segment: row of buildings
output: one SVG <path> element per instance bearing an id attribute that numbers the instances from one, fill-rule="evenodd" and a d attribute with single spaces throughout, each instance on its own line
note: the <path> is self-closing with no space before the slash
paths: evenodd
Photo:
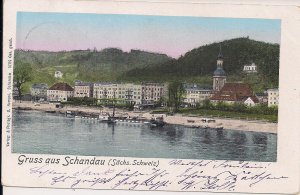
<path id="1" fill-rule="evenodd" d="M 131 102 L 135 104 L 152 104 L 159 101 L 162 97 L 166 96 L 167 89 L 165 84 L 161 83 L 141 83 L 143 84 L 125 83 L 101 82 L 94 83 L 78 81 L 75 81 L 74 88 L 66 83 L 57 83 L 52 86 L 48 88 L 47 84 L 33 84 L 31 88 L 31 94 L 34 100 L 41 100 L 39 99 L 55 102 L 63 102 L 69 100 L 67 99 L 73 97 L 84 98 L 82 97 L 101 99 L 115 99 L 120 101 L 123 100 L 127 102 Z"/>
<path id="2" fill-rule="evenodd" d="M 34 100 L 38 100 L 57 101 L 61 102 L 66 101 L 71 97 L 92 97 L 98 99 L 110 99 L 123 100 L 127 102 L 133 102 L 136 104 L 152 104 L 158 101 L 167 95 L 167 88 L 166 84 L 158 83 L 146 83 L 142 84 L 122 83 L 93 83 L 77 81 L 76 80 L 74 88 L 66 83 L 57 83 L 48 88 L 47 84 L 33 84 L 31 88 L 31 95 Z M 208 99 L 215 103 L 220 101 L 230 103 L 238 102 L 251 106 L 258 104 L 267 104 L 270 106 L 278 105 L 279 97 L 279 93 L 278 89 L 270 89 L 262 93 L 253 94 L 250 85 L 242 83 L 225 83 L 219 91 L 212 90 L 212 87 L 193 84 L 185 84 L 184 87 L 185 90 L 184 105 L 195 106 L 202 103 L 203 101 Z"/>
<path id="3" fill-rule="evenodd" d="M 184 103 L 192 106 L 196 106 L 197 104 L 201 104 L 204 100 L 208 99 L 212 102 L 241 103 L 242 103 L 248 106 L 253 106 L 259 104 L 268 104 L 269 107 L 273 106 L 277 106 L 279 102 L 279 93 L 278 89 L 269 89 L 261 93 L 256 93 L 254 94 L 249 84 L 239 83 L 225 83 L 223 87 L 218 91 L 214 91 L 206 86 L 202 86 L 194 84 L 185 86 L 186 94 L 184 99 Z"/>
<path id="4" fill-rule="evenodd" d="M 49 88 L 46 84 L 33 84 L 31 90 L 31 95 L 36 99 L 44 99 L 48 101 L 66 101 L 71 97 L 78 97 L 82 98 L 84 97 L 100 99 L 115 99 L 121 101 L 131 102 L 137 104 L 152 104 L 159 101 L 162 98 L 168 95 L 167 93 L 168 89 L 167 84 L 163 83 L 143 83 L 139 84 L 129 83 L 103 82 L 99 82 L 93 83 L 89 82 L 75 81 L 74 88 L 66 83 L 57 83 Z M 185 93 L 184 102 L 185 105 L 194 106 L 201 103 L 205 100 L 209 99 L 213 102 L 240 103 L 250 106 L 258 104 L 268 104 L 268 106 L 273 106 L 278 105 L 279 99 L 279 93 L 278 89 L 269 89 L 262 93 L 254 93 L 250 85 L 242 82 L 227 82 L 227 76 L 223 68 L 223 57 L 221 47 L 217 59 L 217 67 L 213 74 L 213 86 L 202 86 L 194 84 L 184 84 Z M 257 67 L 253 62 L 250 66 L 244 67 L 244 71 L 257 72 Z"/>

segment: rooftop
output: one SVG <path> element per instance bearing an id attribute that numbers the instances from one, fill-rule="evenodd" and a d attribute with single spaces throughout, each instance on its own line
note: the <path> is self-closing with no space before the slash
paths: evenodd
<path id="1" fill-rule="evenodd" d="M 254 63 L 250 63 L 252 64 L 246 64 L 243 66 L 258 66 Z"/>
<path id="2" fill-rule="evenodd" d="M 223 68 L 219 67 L 221 68 L 218 67 L 214 72 L 213 75 L 216 76 L 226 76 L 226 74 Z"/>
<path id="3" fill-rule="evenodd" d="M 77 80 L 75 82 L 75 86 L 91 86 L 94 84 L 91 82 L 84 82 Z"/>
<path id="4" fill-rule="evenodd" d="M 196 90 L 194 91 L 199 90 L 212 90 L 212 86 L 206 85 L 189 84 L 184 84 L 185 91 L 186 90 Z"/>
<path id="5" fill-rule="evenodd" d="M 57 83 L 55 84 L 49 88 L 49 90 L 53 90 L 66 91 L 73 91 L 73 89 L 69 84 L 65 83 Z"/>
<path id="6" fill-rule="evenodd" d="M 254 95 L 259 96 L 268 96 L 268 94 L 263 92 L 259 92 L 261 93 L 257 93 Z"/>
<path id="7" fill-rule="evenodd" d="M 257 98 L 253 93 L 252 89 L 249 84 L 241 83 L 225 83 L 225 84 L 221 90 L 214 94 L 211 100 L 226 101 L 245 101 L 249 96 L 255 102 L 259 101 L 258 100 Z"/>
<path id="8" fill-rule="evenodd" d="M 219 48 L 219 53 L 217 59 L 223 59 L 224 58 L 222 53 L 222 49 L 221 44 Z"/>
<path id="9" fill-rule="evenodd" d="M 36 83 L 32 84 L 31 88 L 40 89 L 47 89 L 48 87 L 48 85 L 44 83 Z"/>
<path id="10" fill-rule="evenodd" d="M 114 82 L 95 82 L 94 85 L 115 85 L 120 83 Z"/>
<path id="11" fill-rule="evenodd" d="M 270 92 L 268 91 L 277 92 L 280 90 L 276 89 L 268 89 L 267 91 Z"/>

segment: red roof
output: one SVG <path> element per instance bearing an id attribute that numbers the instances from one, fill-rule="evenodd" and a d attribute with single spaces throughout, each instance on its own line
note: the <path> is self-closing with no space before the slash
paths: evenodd
<path id="1" fill-rule="evenodd" d="M 66 91 L 73 91 L 73 88 L 71 86 L 66 83 L 57 83 L 55 84 L 49 88 L 49 90 L 53 90 Z"/>
<path id="2" fill-rule="evenodd" d="M 211 99 L 211 100 L 224 101 L 245 101 L 249 96 L 255 103 L 257 99 L 253 94 L 253 93 L 252 89 L 249 84 L 241 83 L 225 83 L 225 84 L 220 91 L 216 92 Z"/>

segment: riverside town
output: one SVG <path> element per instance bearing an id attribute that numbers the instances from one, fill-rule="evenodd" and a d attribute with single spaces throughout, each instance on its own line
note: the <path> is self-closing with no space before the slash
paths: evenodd
<path id="1" fill-rule="evenodd" d="M 214 111 L 220 111 L 226 118 L 230 118 L 262 120 L 273 122 L 277 122 L 277 108 L 279 100 L 279 93 L 278 89 L 271 88 L 255 94 L 250 84 L 242 82 L 230 82 L 223 68 L 223 54 L 220 46 L 219 53 L 216 58 L 216 65 L 215 70 L 212 75 L 212 85 L 202 85 L 191 83 L 169 82 L 147 82 L 135 83 L 113 82 L 87 82 L 77 80 L 71 84 L 64 82 L 58 82 L 49 87 L 44 83 L 35 83 L 31 85 L 30 94 L 21 95 L 15 84 L 14 97 L 15 101 L 14 106 L 15 109 L 36 110 L 43 110 L 49 113 L 59 113 L 64 114 L 68 117 L 95 120 L 110 123 L 122 122 L 133 123 L 144 123 L 153 126 L 164 126 L 165 122 L 164 119 L 173 118 L 178 113 L 188 117 L 199 111 L 200 121 L 196 122 L 194 116 L 190 117 L 185 121 L 180 120 L 185 126 L 193 128 L 214 128 L 220 130 L 226 127 L 226 123 L 220 123 L 213 117 L 220 117 L 219 113 Z M 246 69 L 247 74 L 257 74 L 257 66 L 254 64 L 244 66 L 244 70 Z M 55 71 L 54 77 L 60 77 L 64 74 L 59 71 Z M 252 114 L 262 112 L 261 116 Z M 201 110 L 205 110 L 208 114 L 201 113 Z M 168 123 L 174 123 L 170 119 Z"/>
<path id="2" fill-rule="evenodd" d="M 97 156 L 155 158 L 224 160 L 277 161 L 277 132 L 279 97 L 279 62 L 280 40 L 280 20 L 275 20 L 156 16 L 129 16 L 91 14 L 99 24 L 109 18 L 109 22 L 103 26 L 90 25 L 85 14 L 71 14 L 75 18 L 81 18 L 91 31 L 91 37 L 78 33 L 78 40 L 71 39 L 64 30 L 52 23 L 35 28 L 27 35 L 23 29 L 30 29 L 33 15 L 46 21 L 55 19 L 53 13 L 24 13 L 19 14 L 17 30 L 19 32 L 14 53 L 14 64 L 12 89 L 13 127 L 13 143 L 12 151 L 16 153 Z M 58 22 L 67 24 L 77 29 L 82 27 L 68 19 L 70 15 L 62 14 Z M 57 29 L 60 34 L 51 34 L 50 39 L 44 37 L 44 29 Z M 140 27 L 150 23 L 158 27 L 147 31 Z M 62 35 L 66 37 L 65 43 L 55 41 Z M 264 26 L 271 26 L 274 32 L 270 35 Z M 32 39 L 32 32 L 40 38 Z M 138 20 L 142 25 L 135 25 Z M 121 28 L 125 23 L 127 28 Z M 43 40 L 44 45 L 37 40 Z M 166 20 L 168 25 L 162 22 Z"/>

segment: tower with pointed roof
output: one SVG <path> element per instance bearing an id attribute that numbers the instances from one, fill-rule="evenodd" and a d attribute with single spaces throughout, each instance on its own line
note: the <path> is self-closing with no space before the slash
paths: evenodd
<path id="1" fill-rule="evenodd" d="M 213 74 L 213 91 L 220 91 L 226 82 L 226 74 L 223 68 L 223 62 L 224 58 L 223 57 L 221 45 L 220 46 L 219 53 L 217 59 L 217 67 Z"/>

